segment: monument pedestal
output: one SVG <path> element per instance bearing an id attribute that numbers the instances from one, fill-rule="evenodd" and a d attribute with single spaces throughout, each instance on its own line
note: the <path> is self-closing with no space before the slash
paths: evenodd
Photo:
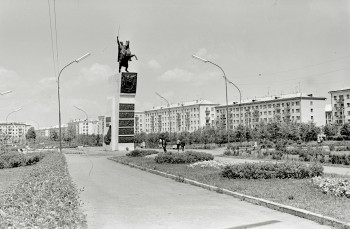
<path id="1" fill-rule="evenodd" d="M 134 119 L 135 107 L 135 102 L 137 79 L 137 73 L 132 73 L 122 72 L 120 79 L 118 74 L 116 75 L 117 79 L 115 82 L 117 90 L 115 95 L 112 99 L 112 105 L 111 128 L 111 141 L 110 146 L 112 151 L 129 151 L 134 150 L 134 135 L 135 123 Z"/>

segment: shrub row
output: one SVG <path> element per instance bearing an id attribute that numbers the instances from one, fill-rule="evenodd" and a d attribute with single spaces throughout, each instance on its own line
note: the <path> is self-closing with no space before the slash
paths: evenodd
<path id="1" fill-rule="evenodd" d="M 65 157 L 60 153 L 56 152 L 47 154 L 38 164 L 33 167 L 30 171 L 14 188 L 9 195 L 0 196 L 0 228 L 78 228 L 86 221 L 84 216 L 79 209 L 80 204 L 78 198 L 78 191 L 72 182 L 68 172 Z"/>
<path id="2" fill-rule="evenodd" d="M 226 178 L 235 179 L 273 179 L 271 178 L 285 179 L 289 178 L 300 179 L 318 176 L 321 176 L 323 173 L 323 167 L 318 164 L 313 164 L 309 166 L 302 163 L 290 162 L 284 163 L 247 163 L 227 166 L 222 170 L 221 175 Z"/>
<path id="3" fill-rule="evenodd" d="M 330 162 L 333 164 L 339 164 L 350 165 L 350 154 L 346 155 L 344 154 L 342 155 L 331 155 L 330 158 Z"/>
<path id="4" fill-rule="evenodd" d="M 142 157 L 153 154 L 157 154 L 159 152 L 155 150 L 136 149 L 132 151 L 131 152 L 126 154 L 126 156 L 133 157 Z"/>
<path id="5" fill-rule="evenodd" d="M 34 153 L 26 154 L 15 152 L 11 152 L 7 153 L 0 155 L 0 169 L 8 168 L 12 168 L 17 167 L 30 165 L 34 164 L 38 162 L 43 158 L 45 154 L 43 153 Z"/>
<path id="6" fill-rule="evenodd" d="M 156 163 L 168 163 L 175 164 L 188 163 L 192 163 L 200 161 L 205 161 L 212 160 L 215 158 L 212 154 L 201 152 L 188 151 L 184 153 L 162 153 L 158 154 L 155 158 Z"/>

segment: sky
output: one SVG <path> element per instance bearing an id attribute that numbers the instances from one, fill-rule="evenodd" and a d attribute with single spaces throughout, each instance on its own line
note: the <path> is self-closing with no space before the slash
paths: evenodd
<path id="1" fill-rule="evenodd" d="M 350 86 L 350 10 L 349 1 L 335 0 L 195 0 L 149 0 L 145 1 L 139 0 L 0 0 L 0 92 L 12 90 L 12 94 L 0 95 L 0 121 L 14 121 L 30 123 L 34 128 L 58 125 L 57 75 L 59 71 L 67 64 L 88 52 L 92 55 L 80 62 L 72 64 L 61 73 L 60 84 L 62 122 L 66 123 L 72 119 L 85 119 L 85 114 L 74 106 L 84 110 L 92 120 L 101 115 L 107 115 L 111 112 L 112 79 L 118 76 L 117 45 L 116 38 L 119 32 L 120 41 L 130 40 L 131 52 L 137 55 L 138 60 L 133 59 L 129 64 L 129 71 L 138 72 L 138 80 L 136 100 L 136 110 L 141 111 L 166 104 L 156 93 L 160 94 L 171 103 L 203 99 L 222 104 L 226 103 L 224 78 L 220 69 L 214 65 L 192 58 L 193 53 L 218 65 L 224 70 L 226 77 L 240 88 L 243 99 L 300 92 L 326 97 L 330 104 L 329 91 Z M 239 100 L 239 93 L 235 87 L 227 85 L 229 103 Z M 18 112 L 10 113 L 21 108 Z"/>

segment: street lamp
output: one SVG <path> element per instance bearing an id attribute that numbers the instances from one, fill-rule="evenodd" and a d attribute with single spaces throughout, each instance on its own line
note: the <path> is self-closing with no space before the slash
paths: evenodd
<path id="1" fill-rule="evenodd" d="M 8 90 L 10 91 L 1 92 L 0 95 L 4 95 L 12 92 L 12 90 Z"/>
<path id="2" fill-rule="evenodd" d="M 223 76 L 225 80 L 226 97 L 226 128 L 228 140 L 229 143 L 228 123 L 229 114 L 228 109 L 228 102 L 227 85 L 227 81 L 228 81 L 224 71 L 223 70 L 220 66 L 210 61 L 203 58 L 199 57 L 195 55 L 192 55 L 192 57 L 197 59 L 205 63 L 209 63 L 215 65 L 217 67 L 223 72 L 224 76 Z"/>
<path id="3" fill-rule="evenodd" d="M 62 152 L 62 143 L 61 126 L 61 118 L 60 101 L 60 83 L 59 85 L 60 76 L 63 70 L 70 65 L 74 63 L 78 63 L 92 54 L 88 53 L 81 57 L 69 63 L 61 69 L 59 73 L 57 82 L 58 86 L 58 97 L 59 115 L 59 134 L 60 150 L 61 154 Z"/>
<path id="4" fill-rule="evenodd" d="M 230 84 L 231 84 L 235 87 L 236 87 L 239 92 L 240 96 L 239 111 L 239 124 L 241 124 L 241 100 L 242 96 L 241 98 L 241 92 L 239 88 L 232 82 L 229 80 L 228 80 Z"/>
<path id="5" fill-rule="evenodd" d="M 156 92 L 155 92 L 158 96 L 166 101 L 169 109 L 168 114 L 169 112 L 169 125 L 170 129 L 169 133 L 170 135 L 170 139 L 169 139 L 171 142 L 171 116 L 170 109 L 170 105 L 168 101 L 169 100 L 167 100 L 162 96 Z"/>

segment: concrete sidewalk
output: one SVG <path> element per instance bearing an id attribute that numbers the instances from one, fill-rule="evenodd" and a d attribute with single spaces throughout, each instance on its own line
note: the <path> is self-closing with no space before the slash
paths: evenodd
<path id="1" fill-rule="evenodd" d="M 282 228 L 307 228 L 314 229 L 331 228 L 312 221 L 245 202 L 229 196 L 220 194 L 186 184 L 181 183 L 107 160 L 106 157 L 100 156 L 76 155 L 66 155 L 69 172 L 78 188 L 84 189 L 80 196 L 84 204 L 82 208 L 87 215 L 88 228 L 190 228 Z"/>

